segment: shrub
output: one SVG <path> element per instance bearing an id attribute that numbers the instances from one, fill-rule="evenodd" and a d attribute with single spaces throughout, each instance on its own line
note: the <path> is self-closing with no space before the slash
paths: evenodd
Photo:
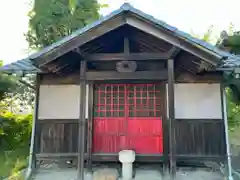
<path id="1" fill-rule="evenodd" d="M 28 144 L 30 141 L 31 131 L 32 119 L 32 115 L 17 115 L 7 112 L 0 114 L 0 146 L 3 148 L 10 149 L 14 149 L 19 146 Z"/>

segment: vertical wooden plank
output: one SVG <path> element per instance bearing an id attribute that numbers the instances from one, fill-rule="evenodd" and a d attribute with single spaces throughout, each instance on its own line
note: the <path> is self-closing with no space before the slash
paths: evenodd
<path id="1" fill-rule="evenodd" d="M 76 138 L 72 138 L 72 144 L 73 152 L 76 152 L 77 154 L 78 150 L 78 143 L 79 139 L 78 134 L 79 134 L 78 129 L 79 131 L 78 124 L 79 123 L 76 123 L 72 125 L 72 136 L 74 137 L 78 137 Z"/>
<path id="2" fill-rule="evenodd" d="M 86 99 L 86 82 L 85 78 L 86 72 L 86 61 L 84 60 L 82 60 L 80 64 L 80 96 L 79 115 L 79 121 L 78 126 L 79 130 L 78 135 L 78 163 L 77 167 L 78 175 L 78 180 L 84 180 L 84 158 L 85 140 L 85 133 L 86 121 L 85 117 Z"/>
<path id="3" fill-rule="evenodd" d="M 63 126 L 64 124 L 63 128 L 64 126 L 63 133 L 63 144 L 61 153 L 62 152 L 66 153 L 68 152 L 72 152 L 71 149 L 71 142 L 69 138 L 72 138 L 71 134 L 70 129 L 71 124 L 69 123 L 64 123 Z"/>
<path id="4" fill-rule="evenodd" d="M 93 131 L 93 82 L 91 82 L 89 83 L 88 94 L 88 129 L 87 152 L 88 156 L 87 161 L 87 167 L 88 171 L 92 172 L 92 153 Z"/>
<path id="5" fill-rule="evenodd" d="M 170 175 L 172 180 L 176 179 L 176 158 L 175 156 L 176 152 L 175 148 L 176 149 L 175 130 L 175 115 L 174 90 L 174 63 L 173 59 L 169 59 L 168 62 L 168 96 L 169 120 L 169 152 L 170 170 Z"/>

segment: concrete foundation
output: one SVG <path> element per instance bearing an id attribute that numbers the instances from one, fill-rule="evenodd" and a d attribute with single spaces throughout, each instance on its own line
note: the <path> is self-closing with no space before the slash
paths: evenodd
<path id="1" fill-rule="evenodd" d="M 200 168 L 196 169 L 184 168 L 178 168 L 177 175 L 177 179 L 175 180 L 224 180 L 224 177 L 218 172 L 214 172 L 208 169 L 204 169 Z M 77 180 L 77 173 L 76 169 L 72 168 L 60 169 L 50 168 L 52 169 L 39 169 L 37 173 L 33 179 L 38 180 L 51 180 L 55 179 L 60 180 Z M 122 180 L 120 176 L 121 176 L 121 168 L 119 167 L 108 167 L 105 166 L 101 167 L 97 167 L 93 168 L 93 173 L 88 173 L 86 169 L 85 173 L 85 180 Z M 140 166 L 133 169 L 134 173 L 133 172 L 133 180 L 169 180 L 169 176 L 163 176 L 164 172 L 163 174 L 161 167 L 154 166 L 150 166 L 146 165 L 147 166 Z"/>

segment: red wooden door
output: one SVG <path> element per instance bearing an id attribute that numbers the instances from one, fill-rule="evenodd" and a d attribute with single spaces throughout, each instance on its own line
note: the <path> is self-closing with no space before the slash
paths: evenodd
<path id="1" fill-rule="evenodd" d="M 94 103 L 94 125 L 93 152 L 98 153 L 116 153 L 124 149 L 133 149 L 136 153 L 147 154 L 158 154 L 163 152 L 163 144 L 161 111 L 164 98 L 162 97 L 161 86 L 160 84 L 95 84 Z"/>

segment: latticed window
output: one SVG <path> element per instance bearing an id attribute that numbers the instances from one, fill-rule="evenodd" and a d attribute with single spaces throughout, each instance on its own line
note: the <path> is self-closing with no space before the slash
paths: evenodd
<path id="1" fill-rule="evenodd" d="M 161 92 L 160 85 L 156 84 L 98 84 L 95 85 L 94 108 L 94 116 L 97 117 L 160 117 L 161 105 Z"/>

